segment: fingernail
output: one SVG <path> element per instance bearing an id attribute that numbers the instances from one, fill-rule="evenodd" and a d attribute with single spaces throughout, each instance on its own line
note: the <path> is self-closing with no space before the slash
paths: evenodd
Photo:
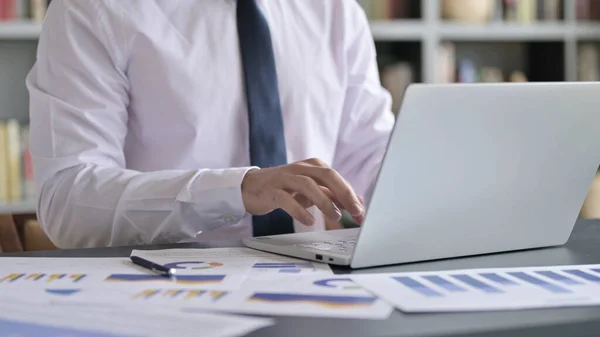
<path id="1" fill-rule="evenodd" d="M 342 217 L 342 213 L 340 209 L 336 206 L 334 204 L 334 210 L 336 214 L 336 219 L 334 220 L 340 220 Z"/>
<path id="2" fill-rule="evenodd" d="M 303 221 L 306 226 L 312 226 L 314 223 L 314 217 L 311 215 L 304 217 L 304 221 Z"/>
<path id="3" fill-rule="evenodd" d="M 351 213 L 352 215 L 357 216 L 362 214 L 363 213 L 363 209 L 361 205 L 359 203 L 355 203 L 352 208 Z"/>

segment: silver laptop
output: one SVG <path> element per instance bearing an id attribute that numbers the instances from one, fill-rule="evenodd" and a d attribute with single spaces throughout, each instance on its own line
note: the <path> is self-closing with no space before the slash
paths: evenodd
<path id="1" fill-rule="evenodd" d="M 600 83 L 563 82 L 555 83 L 441 84 L 437 85 L 413 84 L 407 89 L 368 208 L 362 228 L 251 238 L 243 240 L 248 247 L 294 257 L 360 268 L 562 245 L 567 242 L 600 163 Z"/>

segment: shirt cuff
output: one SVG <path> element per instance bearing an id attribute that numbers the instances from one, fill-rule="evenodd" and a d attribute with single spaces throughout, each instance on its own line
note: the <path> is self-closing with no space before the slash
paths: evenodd
<path id="1" fill-rule="evenodd" d="M 223 169 L 214 169 L 200 170 L 196 176 L 192 179 L 187 190 L 182 192 L 177 199 L 178 201 L 193 204 L 201 226 L 210 230 L 214 230 L 224 226 L 237 224 L 247 215 L 242 196 L 242 182 L 247 172 L 253 169 L 260 169 L 257 167 L 246 167 Z"/>

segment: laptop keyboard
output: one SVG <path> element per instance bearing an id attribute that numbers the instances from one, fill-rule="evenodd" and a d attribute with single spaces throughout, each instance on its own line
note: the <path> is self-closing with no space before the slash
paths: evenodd
<path id="1" fill-rule="evenodd" d="M 356 240 L 329 240 L 331 241 L 313 242 L 315 243 L 296 244 L 295 246 L 325 251 L 337 253 L 347 254 L 352 252 L 354 247 L 356 243 Z"/>

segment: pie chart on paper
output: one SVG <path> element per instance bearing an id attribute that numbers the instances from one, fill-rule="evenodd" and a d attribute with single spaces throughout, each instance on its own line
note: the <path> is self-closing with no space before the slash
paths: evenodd
<path id="1" fill-rule="evenodd" d="M 344 289 L 351 290 L 362 289 L 362 287 L 353 282 L 350 278 L 329 278 L 331 279 L 326 279 L 315 281 L 314 284 L 318 286 L 329 288 Z"/>

